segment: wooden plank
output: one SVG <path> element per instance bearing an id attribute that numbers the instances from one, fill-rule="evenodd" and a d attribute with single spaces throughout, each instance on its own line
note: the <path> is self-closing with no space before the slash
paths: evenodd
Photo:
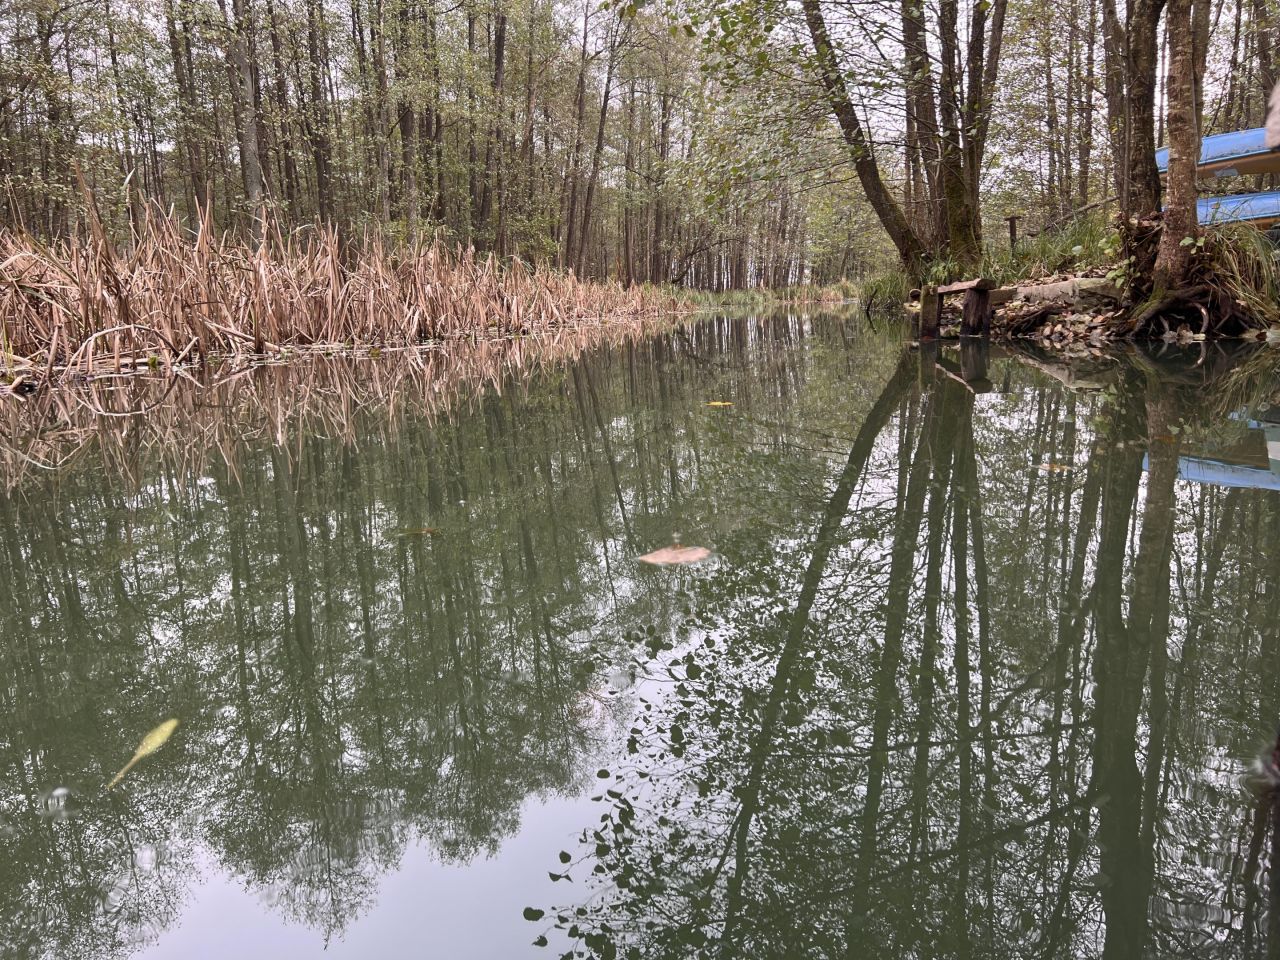
<path id="1" fill-rule="evenodd" d="M 936 292 L 940 295 L 965 292 L 973 290 L 989 291 L 997 286 L 994 281 L 984 278 L 977 278 L 971 280 L 958 282 L 938 287 Z"/>
<path id="2" fill-rule="evenodd" d="M 925 286 L 920 294 L 919 337 L 922 341 L 936 339 L 939 333 L 941 300 L 933 286 Z"/>

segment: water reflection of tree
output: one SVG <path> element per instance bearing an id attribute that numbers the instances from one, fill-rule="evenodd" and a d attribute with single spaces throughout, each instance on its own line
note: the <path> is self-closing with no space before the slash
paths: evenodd
<path id="1" fill-rule="evenodd" d="M 949 379 L 916 392 L 900 369 L 887 383 L 808 537 L 776 540 L 765 570 L 724 568 L 699 586 L 698 621 L 673 694 L 640 718 L 630 767 L 620 771 L 605 825 L 587 836 L 594 846 L 573 872 L 598 878 L 590 908 L 558 915 L 580 952 L 592 955 L 847 956 L 946 954 L 981 956 L 1206 955 L 1261 941 L 1258 882 L 1267 819 L 1237 785 L 1242 761 L 1280 707 L 1266 677 L 1277 640 L 1274 599 L 1280 565 L 1270 532 L 1280 516 L 1274 495 L 1177 485 L 1181 438 L 1206 427 L 1197 393 L 1131 364 L 1102 395 L 1077 397 L 1020 374 L 1020 396 L 985 398 L 977 416 L 973 396 Z"/>
<path id="2" fill-rule="evenodd" d="M 199 844 L 289 915 L 332 935 L 371 903 L 379 874 L 395 865 L 409 839 L 421 835 L 445 858 L 464 860 L 493 849 L 515 829 L 524 798 L 573 788 L 590 777 L 624 700 L 608 697 L 604 677 L 618 639 L 636 622 L 671 623 L 679 614 L 665 578 L 637 574 L 631 560 L 639 543 L 660 543 L 675 529 L 713 542 L 759 500 L 755 493 L 709 482 L 734 474 L 743 446 L 785 443 L 808 354 L 794 349 L 799 323 L 779 324 L 780 341 L 743 319 L 617 348 L 526 385 L 515 381 L 446 424 L 403 417 L 387 430 L 383 408 L 342 414 L 340 392 L 311 420 L 274 419 L 278 443 L 236 443 L 215 457 L 171 454 L 132 464 L 135 485 L 107 480 L 88 458 L 42 485 L 31 480 L 0 502 L 0 699 L 9 721 L 0 737 L 0 756 L 11 773 L 0 796 L 0 922 L 28 933 L 24 953 L 97 958 L 121 954 L 177 916 Z M 178 736 L 107 799 L 96 792 L 149 726 L 171 714 L 184 720 Z M 39 792 L 62 783 L 78 789 L 79 815 L 57 821 L 39 815 Z M 745 425 L 728 430 L 702 402 L 730 394 Z M 325 392 L 303 383 L 283 397 Z"/>

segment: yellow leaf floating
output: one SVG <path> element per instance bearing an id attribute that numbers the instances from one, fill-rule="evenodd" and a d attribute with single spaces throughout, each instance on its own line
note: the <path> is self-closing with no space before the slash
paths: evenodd
<path id="1" fill-rule="evenodd" d="M 134 766 L 142 759 L 160 749 L 171 736 L 179 724 L 179 719 L 171 718 L 153 729 L 145 735 L 131 760 L 119 772 L 107 787 L 108 791 L 114 788 L 127 773 Z"/>
<path id="2" fill-rule="evenodd" d="M 733 403 L 729 401 L 708 401 L 705 405 L 709 407 L 732 407 Z"/>
<path id="3" fill-rule="evenodd" d="M 671 545 L 654 551 L 638 558 L 640 562 L 656 565 L 689 564 L 698 562 L 711 556 L 711 551 L 703 547 L 689 547 L 677 545 Z"/>

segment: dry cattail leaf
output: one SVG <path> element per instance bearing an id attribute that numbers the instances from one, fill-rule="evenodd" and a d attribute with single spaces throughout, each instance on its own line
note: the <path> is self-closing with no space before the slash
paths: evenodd
<path id="1" fill-rule="evenodd" d="M 114 788 L 128 772 L 134 766 L 141 760 L 161 748 L 171 736 L 179 724 L 179 720 L 171 718 L 154 728 L 145 735 L 130 761 L 120 770 L 107 787 L 108 791 Z"/>
<path id="2" fill-rule="evenodd" d="M 638 558 L 640 562 L 656 565 L 675 565 L 695 563 L 707 559 L 712 555 L 709 549 L 702 547 L 689 547 L 676 544 L 669 547 L 661 548 Z"/>
<path id="3" fill-rule="evenodd" d="M 134 369 L 154 358 L 167 366 L 179 357 L 275 352 L 287 346 L 410 343 L 450 337 L 511 337 L 555 334 L 563 327 L 600 328 L 603 323 L 638 323 L 685 306 L 669 294 L 607 282 L 585 281 L 545 266 L 501 265 L 492 255 L 478 260 L 471 251 L 451 248 L 439 240 L 392 248 L 370 237 L 343 254 L 333 229 L 321 229 L 303 239 L 267 223 L 267 242 L 255 248 L 214 233 L 206 212 L 194 240 L 187 241 L 175 219 L 148 215 L 128 250 L 111 250 L 100 232 L 49 244 L 0 228 L 0 328 L 7 350 L 57 373 L 75 365 L 86 373 Z"/>

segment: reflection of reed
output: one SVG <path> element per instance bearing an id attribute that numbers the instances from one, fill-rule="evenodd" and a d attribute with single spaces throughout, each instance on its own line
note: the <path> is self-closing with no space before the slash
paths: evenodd
<path id="1" fill-rule="evenodd" d="M 10 490 L 32 473 L 67 469 L 93 451 L 107 470 L 136 482 L 140 459 L 158 457 L 180 469 L 196 470 L 215 449 L 234 472 L 238 447 L 247 442 L 273 442 L 284 446 L 289 437 L 322 434 L 353 444 L 363 432 L 391 432 L 407 417 L 429 420 L 492 391 L 499 392 L 538 372 L 571 360 L 593 347 L 630 341 L 650 325 L 637 314 L 626 321 L 550 328 L 538 336 L 451 342 L 431 348 L 351 351 L 309 350 L 287 362 L 210 365 L 177 378 L 145 375 L 99 376 L 59 390 L 44 390 L 24 400 L 0 404 L 0 477 Z"/>
<path id="2" fill-rule="evenodd" d="M 120 371 L 151 361 L 169 363 L 198 356 L 272 351 L 282 346 L 324 343 L 418 343 L 430 338 L 542 332 L 603 318 L 632 321 L 676 306 L 668 295 L 611 283 L 586 282 L 543 266 L 530 267 L 517 260 L 507 264 L 449 248 L 438 241 L 391 250 L 375 238 L 348 244 L 330 229 L 284 235 L 277 228 L 257 250 L 214 235 L 207 221 L 190 241 L 173 219 L 149 218 L 127 252 L 117 252 L 97 228 L 88 235 L 45 248 L 29 237 L 0 229 L 0 311 L 4 372 L 41 376 L 59 369 Z"/>

